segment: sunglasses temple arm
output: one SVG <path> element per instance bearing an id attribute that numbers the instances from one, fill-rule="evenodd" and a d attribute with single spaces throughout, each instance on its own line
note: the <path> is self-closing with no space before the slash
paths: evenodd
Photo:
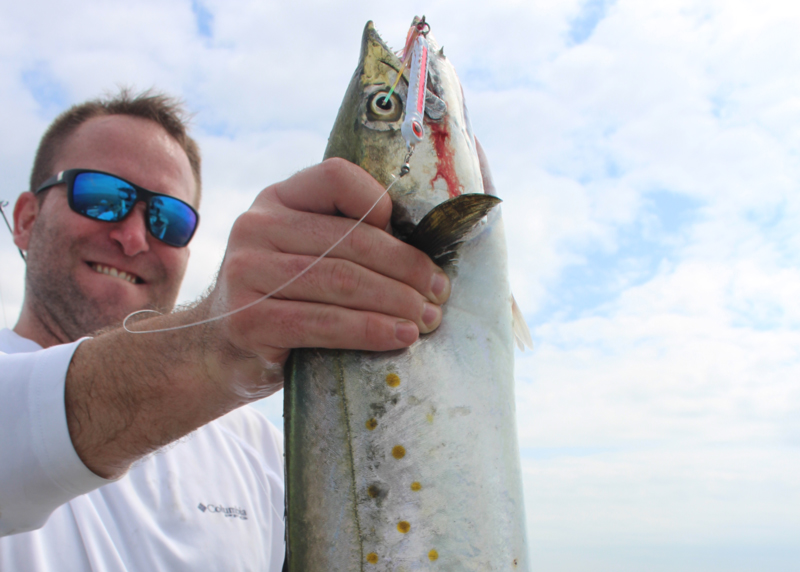
<path id="1" fill-rule="evenodd" d="M 9 205 L 7 201 L 0 201 L 0 213 L 2 216 L 9 231 L 13 236 L 13 231 L 3 208 Z M 18 247 L 17 247 L 21 257 L 27 263 L 26 257 L 23 251 Z"/>

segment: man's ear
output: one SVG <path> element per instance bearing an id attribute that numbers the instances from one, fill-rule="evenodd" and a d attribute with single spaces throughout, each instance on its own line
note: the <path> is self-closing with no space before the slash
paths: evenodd
<path id="1" fill-rule="evenodd" d="M 27 251 L 32 229 L 39 212 L 39 201 L 33 193 L 29 192 L 24 192 L 18 198 L 15 204 L 13 213 L 14 225 L 14 242 L 22 251 Z"/>

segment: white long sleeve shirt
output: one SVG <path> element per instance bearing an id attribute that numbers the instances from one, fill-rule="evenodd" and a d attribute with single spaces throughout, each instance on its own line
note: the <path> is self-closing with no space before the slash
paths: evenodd
<path id="1" fill-rule="evenodd" d="M 138 462 L 123 478 L 111 482 L 92 473 L 78 457 L 69 438 L 64 401 L 64 387 L 67 368 L 78 342 L 44 349 L 8 330 L 0 330 L 0 572 L 77 571 L 236 571 L 240 570 L 281 571 L 284 555 L 284 501 L 282 437 L 279 431 L 251 407 L 243 407 L 201 428 L 176 443 Z"/>

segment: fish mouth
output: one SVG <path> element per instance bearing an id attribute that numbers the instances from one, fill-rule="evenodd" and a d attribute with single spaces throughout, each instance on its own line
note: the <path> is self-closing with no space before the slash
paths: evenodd
<path id="1" fill-rule="evenodd" d="M 96 272 L 102 274 L 123 280 L 135 285 L 144 284 L 145 281 L 140 277 L 130 272 L 122 270 L 110 265 L 97 263 L 98 262 L 87 262 L 87 265 Z"/>

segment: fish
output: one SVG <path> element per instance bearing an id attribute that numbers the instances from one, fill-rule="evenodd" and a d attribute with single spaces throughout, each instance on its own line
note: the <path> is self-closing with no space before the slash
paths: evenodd
<path id="1" fill-rule="evenodd" d="M 526 571 L 529 566 L 514 395 L 514 329 L 527 333 L 527 326 L 514 325 L 515 304 L 510 292 L 502 218 L 493 189 L 485 157 L 472 131 L 460 83 L 450 62 L 429 32 L 428 76 L 425 97 L 424 136 L 410 155 L 401 131 L 409 80 L 404 75 L 387 101 L 390 88 L 403 71 L 402 61 L 382 40 L 371 21 L 363 31 L 360 57 L 331 132 L 324 158 L 339 157 L 361 166 L 384 186 L 394 183 L 389 192 L 393 203 L 391 230 L 397 236 L 429 254 L 451 278 L 451 296 L 443 308 L 441 326 L 401 351 L 377 352 L 301 349 L 292 351 L 285 369 L 284 416 L 286 464 L 286 568 L 291 572 L 376 571 Z M 407 157 L 409 169 L 405 176 L 398 176 Z"/>

